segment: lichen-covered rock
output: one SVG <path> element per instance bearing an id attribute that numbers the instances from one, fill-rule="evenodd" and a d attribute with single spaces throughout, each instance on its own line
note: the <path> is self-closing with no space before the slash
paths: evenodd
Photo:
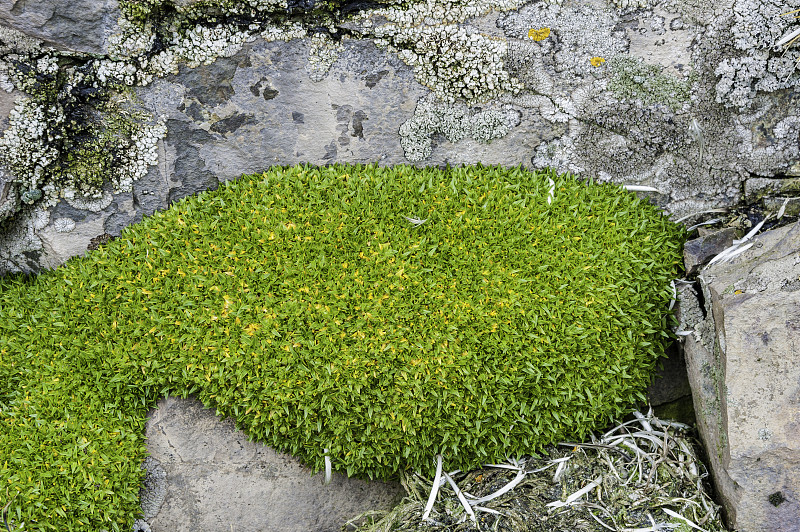
<path id="1" fill-rule="evenodd" d="M 786 70 L 800 58 L 800 46 L 774 46 L 798 24 L 767 0 L 685 1 L 592 1 L 580 3 L 470 0 L 390 2 L 164 2 L 127 0 L 122 7 L 132 20 L 121 19 L 109 39 L 108 55 L 80 58 L 48 55 L 32 61 L 31 46 L 3 32 L 0 84 L 33 91 L 33 80 L 57 66 L 69 73 L 86 72 L 79 90 L 112 90 L 104 101 L 115 102 L 94 124 L 121 123 L 123 135 L 93 126 L 79 129 L 93 139 L 70 154 L 47 137 L 50 126 L 64 136 L 67 105 L 44 106 L 35 94 L 25 101 L 18 97 L 3 136 L 6 172 L 0 179 L 0 217 L 12 217 L 31 204 L 52 207 L 73 192 L 49 178 L 51 167 L 67 168 L 66 174 L 90 200 L 102 197 L 101 175 L 109 175 L 115 199 L 102 209 L 108 221 L 105 231 L 114 235 L 126 224 L 185 195 L 216 187 L 217 183 L 276 164 L 347 162 L 414 163 L 422 165 L 481 163 L 557 168 L 602 180 L 655 187 L 652 200 L 677 216 L 708 209 L 754 202 L 770 209 L 794 193 L 790 177 L 800 174 L 800 104 L 798 72 Z M 24 77 L 9 52 L 10 40 L 27 55 Z M 123 120 L 131 110 L 143 111 L 147 119 Z M 43 115 L 47 128 L 25 128 Z M 81 229 L 78 221 L 74 231 L 58 233 L 68 240 Z M 788 0 L 784 9 L 800 8 L 800 0 Z M 211 19 L 209 13 L 222 9 L 228 15 Z M 94 116 L 80 100 L 81 116 Z M 37 231 L 23 230 L 32 243 Z M 46 259 L 52 265 L 68 257 Z M 158 186 L 136 185 L 142 179 Z"/>
<path id="2" fill-rule="evenodd" d="M 157 515 L 166 497 L 167 491 L 167 473 L 158 460 L 152 456 L 148 456 L 144 461 L 141 467 L 145 470 L 145 474 L 142 484 L 142 488 L 140 492 L 140 499 L 144 520 L 152 519 Z"/>
<path id="3" fill-rule="evenodd" d="M 726 510 L 730 527 L 742 532 L 788 532 L 800 529 L 800 343 L 800 224 L 796 223 L 756 236 L 751 247 L 728 263 L 717 263 L 701 271 L 702 304 L 691 288 L 684 288 L 682 296 L 682 329 L 693 331 L 685 340 L 685 351 L 699 429 L 707 450 L 717 491 Z"/>

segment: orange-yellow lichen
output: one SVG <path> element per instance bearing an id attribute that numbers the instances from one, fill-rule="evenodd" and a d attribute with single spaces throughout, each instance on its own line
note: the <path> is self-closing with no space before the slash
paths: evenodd
<path id="1" fill-rule="evenodd" d="M 606 61 L 604 58 L 600 57 L 594 57 L 590 59 L 590 62 L 593 67 L 598 67 L 605 63 Z"/>
<path id="2" fill-rule="evenodd" d="M 539 29 L 530 29 L 527 36 L 535 41 L 540 41 L 546 39 L 550 34 L 550 28 L 541 28 Z"/>

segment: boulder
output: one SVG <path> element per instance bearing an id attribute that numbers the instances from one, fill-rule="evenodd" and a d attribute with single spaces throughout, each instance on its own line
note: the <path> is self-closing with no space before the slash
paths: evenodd
<path id="1" fill-rule="evenodd" d="M 138 529 L 156 532 L 184 532 L 200 530 L 208 532 L 227 532 L 232 529 L 271 532 L 339 532 L 347 521 L 367 511 L 389 509 L 405 495 L 398 483 L 360 480 L 334 473 L 328 486 L 323 484 L 324 472 L 315 474 L 290 456 L 249 440 L 229 419 L 222 420 L 196 400 L 169 397 L 161 400 L 149 416 L 146 426 L 147 447 L 150 454 L 144 465 L 147 471 L 141 496 L 144 519 L 136 522 Z"/>
<path id="2" fill-rule="evenodd" d="M 687 285 L 681 289 L 681 329 L 694 332 L 685 338 L 684 348 L 699 430 L 707 451 L 714 483 L 725 510 L 730 527 L 740 532 L 790 532 L 800 529 L 800 222 L 763 233 L 753 239 L 752 246 L 729 262 L 718 262 L 702 270 L 698 277 L 700 291 Z"/>

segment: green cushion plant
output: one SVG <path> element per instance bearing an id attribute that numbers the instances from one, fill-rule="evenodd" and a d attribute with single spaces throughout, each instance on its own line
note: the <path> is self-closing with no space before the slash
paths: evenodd
<path id="1" fill-rule="evenodd" d="M 431 472 L 440 453 L 448 468 L 470 468 L 511 455 L 530 454 L 555 441 L 580 438 L 627 412 L 643 395 L 667 336 L 671 279 L 678 274 L 683 232 L 654 206 L 619 187 L 587 183 L 568 175 L 496 167 L 432 168 L 340 166 L 275 168 L 184 200 L 124 231 L 120 238 L 89 254 L 36 277 L 0 280 L 0 494 L 8 503 L 8 518 L 33 530 L 116 530 L 128 528 L 137 510 L 146 412 L 164 394 L 195 395 L 259 441 L 295 455 L 319 471 L 327 453 L 335 469 L 369 477 L 388 477 L 403 469 Z"/>

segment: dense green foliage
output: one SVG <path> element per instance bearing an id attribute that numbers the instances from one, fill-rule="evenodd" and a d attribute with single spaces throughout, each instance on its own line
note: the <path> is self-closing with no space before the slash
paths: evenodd
<path id="1" fill-rule="evenodd" d="M 11 501 L 9 517 L 34 529 L 91 530 L 126 528 L 137 511 L 145 413 L 163 394 L 194 394 L 256 439 L 293 454 L 320 470 L 327 448 L 335 470 L 386 477 L 405 467 L 429 472 L 440 452 L 447 467 L 464 469 L 512 455 L 527 454 L 559 439 L 578 438 L 621 415 L 643 396 L 665 336 L 671 278 L 677 275 L 683 232 L 652 205 L 617 187 L 587 184 L 572 177 L 500 168 L 429 169 L 336 166 L 277 168 L 182 201 L 130 228 L 105 247 L 34 278 L 0 280 L 0 477 Z"/>

